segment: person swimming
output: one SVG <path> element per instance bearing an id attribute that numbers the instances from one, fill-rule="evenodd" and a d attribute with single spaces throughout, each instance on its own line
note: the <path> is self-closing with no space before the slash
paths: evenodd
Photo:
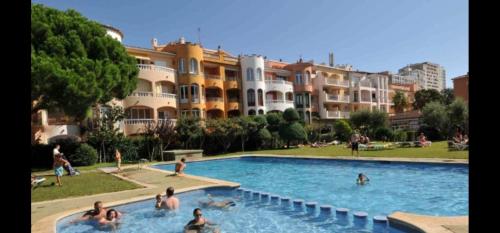
<path id="1" fill-rule="evenodd" d="M 368 177 L 362 173 L 359 173 L 358 176 L 357 181 L 356 179 L 357 184 L 362 185 L 363 185 L 368 182 L 370 181 Z"/>
<path id="2" fill-rule="evenodd" d="M 211 222 L 205 218 L 202 217 L 202 212 L 200 208 L 196 208 L 193 212 L 194 219 L 189 222 L 184 228 L 184 233 L 194 233 L 194 232 L 198 233 L 210 231 L 214 233 L 220 233 L 220 230 L 217 228 L 213 228 L 213 226 L 218 224 L 216 224 Z"/>
<path id="3" fill-rule="evenodd" d="M 163 202 L 161 194 L 157 194 L 156 197 L 156 199 L 155 208 L 158 209 L 162 208 L 164 206 L 164 202 Z"/>
<path id="4" fill-rule="evenodd" d="M 199 201 L 200 206 L 203 208 L 228 208 L 232 206 L 236 206 L 236 204 L 235 202 L 231 200 L 215 201 L 212 198 L 210 194 L 207 195 L 209 200 L 207 201 Z"/>

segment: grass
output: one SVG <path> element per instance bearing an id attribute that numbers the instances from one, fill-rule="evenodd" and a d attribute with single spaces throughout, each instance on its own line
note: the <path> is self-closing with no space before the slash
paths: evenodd
<path id="1" fill-rule="evenodd" d="M 90 172 L 88 173 L 82 173 L 81 175 L 72 177 L 64 176 L 61 178 L 63 186 L 61 187 L 55 185 L 51 185 L 52 182 L 56 182 L 55 175 L 43 176 L 48 179 L 31 192 L 31 201 L 35 202 L 51 200 L 72 197 L 81 196 L 112 192 L 141 188 L 139 185 L 126 181 L 120 179 L 109 174 L 101 172 Z"/>
<path id="2" fill-rule="evenodd" d="M 417 158 L 429 158 L 452 159 L 468 159 L 468 151 L 448 151 L 448 146 L 446 141 L 442 141 L 440 142 L 433 142 L 431 147 L 417 148 L 398 148 L 386 150 L 372 151 L 360 151 L 359 153 L 360 157 L 386 157 Z M 248 154 L 264 154 L 287 155 L 300 155 L 305 156 L 309 155 L 334 157 L 339 156 L 351 156 L 351 149 L 345 147 L 345 145 L 339 145 L 335 146 L 330 146 L 317 148 L 313 148 L 309 146 L 298 148 L 251 151 L 231 153 L 222 155 L 221 156 Z"/>

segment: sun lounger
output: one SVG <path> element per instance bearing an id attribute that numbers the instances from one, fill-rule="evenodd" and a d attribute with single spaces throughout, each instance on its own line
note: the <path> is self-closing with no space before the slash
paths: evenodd
<path id="1" fill-rule="evenodd" d="M 469 145 L 461 143 L 458 143 L 450 141 L 448 143 L 448 147 L 449 151 L 458 150 L 468 150 L 468 147 Z"/>
<path id="2" fill-rule="evenodd" d="M 47 179 L 43 177 L 34 177 L 36 178 L 31 181 L 31 186 L 33 189 L 37 187 Z"/>

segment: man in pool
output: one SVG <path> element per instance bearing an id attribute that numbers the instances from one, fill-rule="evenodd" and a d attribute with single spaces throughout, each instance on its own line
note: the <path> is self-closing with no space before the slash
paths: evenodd
<path id="1" fill-rule="evenodd" d="M 226 209 L 232 206 L 235 206 L 236 204 L 234 201 L 230 200 L 218 201 L 214 201 L 212 198 L 210 194 L 207 195 L 207 196 L 209 200 L 207 201 L 199 201 L 200 206 L 203 208 L 215 208 Z"/>
<path id="2" fill-rule="evenodd" d="M 160 209 L 160 208 L 164 207 L 164 202 L 163 202 L 161 194 L 157 194 L 156 196 L 156 200 L 155 207 L 156 209 Z"/>
<path id="3" fill-rule="evenodd" d="M 357 184 L 362 185 L 363 185 L 370 181 L 368 177 L 362 173 L 359 173 L 358 175 L 357 182 L 356 180 Z"/>
<path id="4" fill-rule="evenodd" d="M 74 222 L 88 220 L 100 220 L 101 218 L 105 218 L 107 213 L 107 209 L 103 207 L 103 205 L 101 201 L 96 201 L 94 204 L 94 209 L 86 212 L 83 216 L 78 219 L 73 221 Z M 121 217 L 121 213 L 117 211 L 116 210 L 116 215 L 119 217 L 117 218 Z"/>
<path id="5" fill-rule="evenodd" d="M 217 228 L 213 228 L 212 226 L 217 224 L 211 222 L 208 220 L 202 217 L 202 212 L 200 208 L 196 208 L 193 212 L 194 219 L 189 222 L 184 228 L 184 233 L 198 233 L 205 232 L 220 233 L 220 230 Z"/>
<path id="6" fill-rule="evenodd" d="M 166 209 L 170 210 L 174 210 L 179 209 L 180 204 L 179 200 L 175 197 L 174 196 L 174 188 L 172 187 L 168 187 L 166 191 L 166 195 L 167 197 L 164 205 Z"/>
<path id="7" fill-rule="evenodd" d="M 182 158 L 180 162 L 176 163 L 175 168 L 175 175 L 182 176 L 184 175 L 184 169 L 186 168 L 185 159 L 186 158 Z"/>

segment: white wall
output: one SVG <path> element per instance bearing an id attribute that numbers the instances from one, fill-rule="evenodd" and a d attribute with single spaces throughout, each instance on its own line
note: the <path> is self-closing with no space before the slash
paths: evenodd
<path id="1" fill-rule="evenodd" d="M 243 109 L 244 115 L 248 115 L 248 111 L 253 109 L 257 114 L 259 110 L 263 110 L 266 114 L 265 98 L 266 100 L 265 93 L 266 93 L 265 76 L 263 73 L 261 81 L 258 81 L 257 68 L 260 68 L 264 74 L 264 58 L 259 55 L 254 55 L 248 56 L 246 55 L 241 57 L 240 64 L 241 64 L 242 80 L 242 91 Z M 250 89 L 254 89 L 255 93 L 256 106 L 249 107 L 248 104 L 247 90 Z M 264 97 L 264 106 L 258 106 L 258 89 L 262 89 Z M 247 81 L 247 68 L 253 69 L 254 75 L 254 81 Z"/>

